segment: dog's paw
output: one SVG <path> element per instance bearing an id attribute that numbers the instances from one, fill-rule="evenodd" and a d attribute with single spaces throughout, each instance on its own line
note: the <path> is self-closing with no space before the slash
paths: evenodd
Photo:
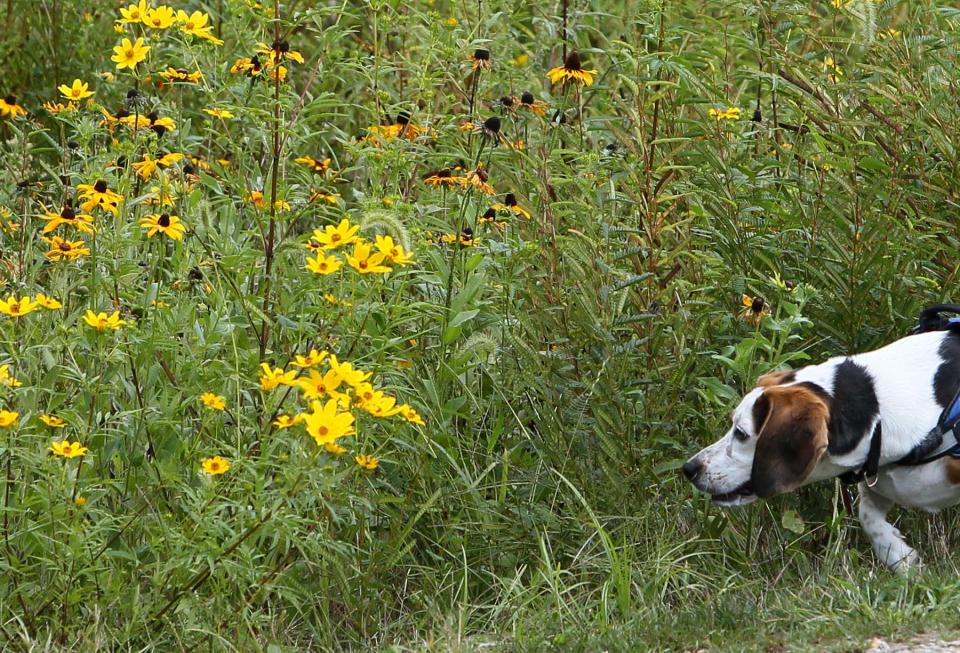
<path id="1" fill-rule="evenodd" d="M 908 548 L 908 552 L 897 559 L 888 561 L 888 564 L 893 571 L 899 575 L 904 576 L 909 576 L 917 574 L 921 572 L 923 568 L 923 563 L 918 553 L 913 549 Z"/>

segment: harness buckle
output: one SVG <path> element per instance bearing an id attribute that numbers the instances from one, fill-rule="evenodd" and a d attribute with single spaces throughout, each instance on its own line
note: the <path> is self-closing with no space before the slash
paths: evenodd
<path id="1" fill-rule="evenodd" d="M 864 475 L 864 482 L 868 488 L 873 488 L 878 483 L 879 474 L 873 474 L 872 477 Z"/>

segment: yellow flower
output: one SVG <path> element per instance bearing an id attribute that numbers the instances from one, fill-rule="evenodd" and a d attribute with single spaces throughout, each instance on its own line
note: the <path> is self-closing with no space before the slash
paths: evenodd
<path id="1" fill-rule="evenodd" d="M 322 363 L 329 356 L 327 351 L 318 352 L 316 349 L 311 349 L 309 353 L 305 356 L 301 355 L 296 355 L 296 361 L 291 364 L 300 368 L 308 368 Z"/>
<path id="2" fill-rule="evenodd" d="M 230 460 L 218 456 L 214 456 L 204 459 L 201 463 L 203 471 L 210 475 L 219 475 L 223 474 L 229 470 L 231 466 Z"/>
<path id="3" fill-rule="evenodd" d="M 19 416 L 19 413 L 5 410 L 0 410 L 0 428 L 8 428 L 14 425 L 17 420 Z"/>
<path id="4" fill-rule="evenodd" d="M 96 207 L 100 207 L 117 217 L 119 203 L 123 200 L 122 196 L 108 188 L 107 182 L 101 179 L 92 184 L 77 184 L 77 191 L 84 202 L 81 206 L 81 210 L 86 212 L 91 211 Z"/>
<path id="5" fill-rule="evenodd" d="M 355 460 L 358 465 L 364 469 L 370 471 L 374 470 L 379 466 L 379 461 L 376 457 L 364 454 L 355 456 Z"/>
<path id="6" fill-rule="evenodd" d="M 312 436 L 319 447 L 354 433 L 353 424 L 355 420 L 354 416 L 348 412 L 339 412 L 338 399 L 331 399 L 324 404 L 318 401 L 311 401 L 311 412 L 304 414 L 304 420 L 308 434 Z"/>
<path id="7" fill-rule="evenodd" d="M 72 458 L 85 455 L 89 448 L 82 446 L 80 442 L 71 442 L 66 439 L 60 442 L 54 441 L 48 449 L 56 455 L 68 458 Z"/>
<path id="8" fill-rule="evenodd" d="M 50 310 L 56 310 L 62 308 L 63 304 L 53 297 L 49 297 L 42 293 L 38 293 L 34 299 L 35 302 L 44 308 Z"/>
<path id="9" fill-rule="evenodd" d="M 346 452 L 346 448 L 340 445 L 335 442 L 329 442 L 324 445 L 324 450 L 333 455 L 340 455 Z"/>
<path id="10" fill-rule="evenodd" d="M 425 422 L 418 412 L 407 404 L 404 404 L 399 407 L 399 413 L 406 421 L 423 426 L 425 426 Z"/>
<path id="11" fill-rule="evenodd" d="M 529 60 L 529 55 L 525 53 L 521 53 L 515 57 L 511 60 L 511 64 L 515 66 L 523 66 L 527 64 Z"/>
<path id="12" fill-rule="evenodd" d="M 832 83 L 837 83 L 844 74 L 842 69 L 833 57 L 827 56 L 824 61 L 824 66 L 828 71 L 828 78 Z"/>
<path id="13" fill-rule="evenodd" d="M 113 50 L 114 54 L 110 59 L 116 63 L 117 70 L 121 70 L 125 68 L 134 69 L 136 65 L 145 59 L 151 47 L 144 45 L 144 41 L 141 36 L 133 44 L 128 38 L 124 38 L 120 45 L 115 46 Z"/>
<path id="14" fill-rule="evenodd" d="M 101 331 L 110 328 L 116 330 L 128 322 L 120 319 L 119 311 L 115 311 L 108 317 L 105 312 L 94 313 L 92 310 L 88 309 L 82 319 L 91 327 Z"/>
<path id="15" fill-rule="evenodd" d="M 142 23 L 150 28 L 159 29 L 165 29 L 171 27 L 176 21 L 176 14 L 172 7 L 162 5 L 154 9 L 149 10 L 142 19 Z"/>
<path id="16" fill-rule="evenodd" d="M 74 227 L 84 233 L 91 234 L 95 232 L 93 224 L 93 216 L 81 213 L 77 214 L 69 203 L 63 207 L 60 213 L 48 210 L 44 207 L 44 214 L 39 217 L 47 221 L 42 231 L 43 235 L 49 233 L 62 225 L 66 225 Z"/>
<path id="17" fill-rule="evenodd" d="M 413 256 L 412 252 L 405 251 L 401 245 L 394 243 L 392 236 L 384 236 L 376 235 L 376 248 L 391 262 L 397 265 L 406 265 L 413 262 Z"/>
<path id="18" fill-rule="evenodd" d="M 9 373 L 9 364 L 5 364 L 0 367 L 0 384 L 12 388 L 22 387 L 22 383 Z"/>
<path id="19" fill-rule="evenodd" d="M 68 102 L 66 105 L 60 102 L 47 101 L 43 104 L 43 108 L 52 114 L 58 114 L 62 112 L 72 112 L 77 110 L 77 105 L 72 102 Z"/>
<path id="20" fill-rule="evenodd" d="M 588 86 L 592 84 L 596 70 L 585 70 L 582 66 L 578 51 L 573 50 L 569 53 L 563 65 L 552 69 L 548 71 L 547 76 L 553 84 L 569 81 L 574 81 L 582 86 Z"/>
<path id="21" fill-rule="evenodd" d="M 63 239 L 58 236 L 54 236 L 51 238 L 42 238 L 52 248 L 44 254 L 50 261 L 73 260 L 83 256 L 89 256 L 91 253 L 82 240 L 74 241 L 70 241 Z"/>
<path id="22" fill-rule="evenodd" d="M 205 392 L 200 397 L 202 403 L 208 408 L 218 411 L 224 411 L 226 406 L 224 397 L 211 392 Z"/>
<path id="23" fill-rule="evenodd" d="M 322 160 L 313 158 L 308 156 L 303 156 L 295 159 L 295 162 L 305 166 L 311 169 L 311 171 L 318 174 L 327 172 L 329 170 L 331 163 L 331 159 L 327 158 Z"/>
<path id="24" fill-rule="evenodd" d="M 294 383 L 303 390 L 305 399 L 319 399 L 326 395 L 333 397 L 339 395 L 335 391 L 341 384 L 343 380 L 333 369 L 327 371 L 323 376 L 316 370 L 310 369 L 308 377 L 301 377 Z"/>
<path id="25" fill-rule="evenodd" d="M 297 372 L 293 370 L 286 372 L 281 368 L 272 369 L 268 363 L 261 363 L 260 386 L 264 390 L 272 390 L 281 385 L 293 386 L 297 376 Z"/>
<path id="26" fill-rule="evenodd" d="M 158 214 L 154 214 L 148 215 L 141 219 L 140 226 L 147 230 L 148 239 L 158 233 L 163 234 L 174 240 L 178 241 L 182 240 L 186 231 L 186 227 L 177 216 L 172 216 L 166 213 Z"/>
<path id="27" fill-rule="evenodd" d="M 331 355 L 329 361 L 330 368 L 347 384 L 355 388 L 369 379 L 373 375 L 370 373 L 366 373 L 361 370 L 355 369 L 350 362 L 346 362 L 340 363 L 335 355 Z"/>
<path id="28" fill-rule="evenodd" d="M 141 178 L 145 180 L 150 178 L 158 170 L 159 166 L 157 160 L 152 158 L 149 154 L 145 154 L 142 161 L 133 163 L 133 168 Z"/>
<path id="29" fill-rule="evenodd" d="M 119 24 L 137 24 L 143 21 L 150 10 L 150 8 L 147 0 L 139 0 L 138 4 L 132 4 L 125 8 L 120 8 L 121 18 L 116 21 Z"/>
<path id="30" fill-rule="evenodd" d="M 314 203 L 312 202 L 322 201 L 335 206 L 338 205 L 340 196 L 334 193 L 333 194 L 320 191 L 313 191 L 309 197 L 307 202 Z"/>
<path id="31" fill-rule="evenodd" d="M 223 41 L 214 36 L 211 31 L 212 26 L 207 25 L 209 18 L 207 14 L 200 11 L 195 11 L 189 15 L 183 10 L 177 11 L 177 20 L 180 24 L 180 28 L 182 32 L 203 39 L 210 41 L 216 45 L 222 45 Z"/>
<path id="32" fill-rule="evenodd" d="M 77 496 L 74 502 L 77 507 L 82 507 L 86 505 L 87 501 L 87 499 L 81 495 Z"/>
<path id="33" fill-rule="evenodd" d="M 891 39 L 900 36 L 901 31 L 891 27 L 886 29 L 879 32 L 879 38 L 882 40 Z"/>
<path id="34" fill-rule="evenodd" d="M 738 107 L 727 107 L 729 108 L 721 109 L 711 108 L 708 112 L 708 116 L 714 118 L 719 121 L 722 120 L 738 120 L 741 115 L 741 109 Z"/>
<path id="35" fill-rule="evenodd" d="M 222 119 L 232 119 L 234 115 L 231 111 L 223 109 L 218 108 L 208 109 L 204 108 L 203 111 L 208 114 L 214 117 Z"/>
<path id="36" fill-rule="evenodd" d="M 756 325 L 760 323 L 763 318 L 770 315 L 769 307 L 763 298 L 759 297 L 754 297 L 744 294 L 742 297 L 742 304 L 744 307 L 740 312 L 738 316 L 750 323 Z"/>
<path id="37" fill-rule="evenodd" d="M 270 46 L 262 42 L 257 43 L 256 53 L 270 57 L 267 65 L 274 65 L 279 61 L 284 59 L 296 62 L 300 64 L 304 64 L 304 60 L 301 53 L 290 49 L 288 43 L 284 41 L 279 41 Z"/>
<path id="38" fill-rule="evenodd" d="M 15 295 L 11 295 L 5 300 L 0 300 L 0 314 L 4 314 L 13 317 L 19 318 L 39 308 L 41 305 L 33 301 L 28 297 L 22 297 L 18 300 Z"/>
<path id="39" fill-rule="evenodd" d="M 371 244 L 361 241 L 355 243 L 353 255 L 347 255 L 347 263 L 361 274 L 386 273 L 391 272 L 391 268 L 382 264 L 386 258 L 384 254 L 380 253 L 371 255 Z"/>
<path id="40" fill-rule="evenodd" d="M 281 429 L 289 428 L 304 420 L 301 414 L 294 417 L 286 415 L 279 415 L 276 420 L 273 421 L 273 425 Z"/>
<path id="41" fill-rule="evenodd" d="M 334 273 L 342 267 L 343 263 L 340 259 L 332 255 L 326 256 L 322 253 L 318 253 L 316 258 L 307 258 L 306 268 L 311 271 L 317 274 L 325 275 Z"/>
<path id="42" fill-rule="evenodd" d="M 0 118 L 5 118 L 16 119 L 19 117 L 27 115 L 27 111 L 22 106 L 18 105 L 16 97 L 12 95 L 8 95 L 0 99 Z"/>
<path id="43" fill-rule="evenodd" d="M 72 86 L 60 85 L 58 89 L 66 100 L 77 102 L 86 98 L 93 96 L 94 92 L 88 90 L 89 86 L 88 84 L 83 82 L 79 79 L 74 79 Z"/>
<path id="44" fill-rule="evenodd" d="M 169 82 L 175 82 L 196 83 L 200 81 L 203 77 L 200 71 L 189 72 L 187 69 L 169 67 L 158 74 L 161 78 Z"/>
<path id="45" fill-rule="evenodd" d="M 348 244 L 356 242 L 358 239 L 359 225 L 351 225 L 349 218 L 343 218 L 338 226 L 328 225 L 322 230 L 318 229 L 313 231 L 313 239 L 316 240 L 323 249 L 335 249 Z"/>
<path id="46" fill-rule="evenodd" d="M 39 419 L 47 426 L 53 428 L 63 428 L 66 426 L 66 422 L 61 418 L 57 416 L 53 415 L 46 415 L 44 414 L 39 416 Z"/>
<path id="47" fill-rule="evenodd" d="M 162 167 L 168 167 L 181 160 L 184 158 L 184 155 L 180 153 L 167 153 L 160 157 L 156 162 Z"/>

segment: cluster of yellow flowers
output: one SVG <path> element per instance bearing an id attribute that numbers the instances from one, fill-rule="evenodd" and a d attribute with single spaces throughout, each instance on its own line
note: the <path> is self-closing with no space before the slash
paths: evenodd
<path id="1" fill-rule="evenodd" d="M 338 225 L 328 225 L 323 229 L 316 229 L 305 247 L 316 254 L 314 258 L 307 257 L 306 268 L 316 274 L 325 275 L 337 272 L 343 266 L 343 261 L 332 253 L 328 253 L 350 244 L 354 244 L 353 253 L 345 255 L 347 264 L 361 274 L 388 273 L 393 270 L 388 264 L 401 266 L 413 263 L 413 254 L 394 241 L 392 237 L 377 235 L 373 244 L 358 235 L 360 227 L 350 223 L 349 218 L 343 218 Z M 374 245 L 378 251 L 373 252 Z"/>

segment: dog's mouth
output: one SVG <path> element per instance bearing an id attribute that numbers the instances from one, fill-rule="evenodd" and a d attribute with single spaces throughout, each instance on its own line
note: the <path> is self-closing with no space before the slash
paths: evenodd
<path id="1" fill-rule="evenodd" d="M 731 492 L 720 494 L 712 494 L 712 500 L 714 504 L 723 507 L 731 507 L 745 505 L 752 502 L 758 498 L 753 489 L 749 480 Z"/>

